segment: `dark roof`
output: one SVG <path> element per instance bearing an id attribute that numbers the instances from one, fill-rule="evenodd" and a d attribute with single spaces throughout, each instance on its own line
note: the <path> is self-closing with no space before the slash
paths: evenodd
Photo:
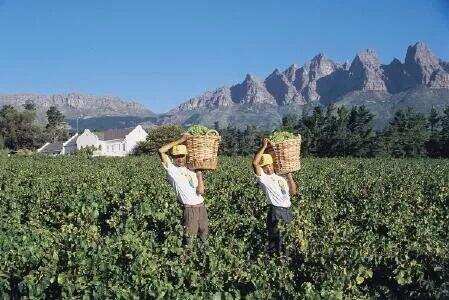
<path id="1" fill-rule="evenodd" d="M 100 140 L 106 141 L 111 140 L 123 139 L 135 128 L 127 128 L 125 129 L 115 129 L 107 130 L 101 133 L 98 133 L 97 135 Z"/>
<path id="2" fill-rule="evenodd" d="M 60 154 L 62 150 L 63 144 L 63 142 L 53 142 L 55 143 L 50 143 L 43 148 L 40 152 L 40 153 L 45 154 Z"/>

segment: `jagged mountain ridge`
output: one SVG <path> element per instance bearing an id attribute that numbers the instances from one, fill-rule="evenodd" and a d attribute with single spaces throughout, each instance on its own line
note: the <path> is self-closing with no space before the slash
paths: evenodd
<path id="1" fill-rule="evenodd" d="M 235 125 L 240 127 L 251 124 L 267 129 L 272 129 L 280 124 L 283 115 L 290 113 L 301 113 L 314 107 L 332 103 L 349 106 L 366 105 L 376 114 L 376 128 L 384 127 L 395 110 L 409 106 L 414 107 L 418 112 L 427 113 L 433 107 L 440 109 L 449 105 L 449 63 L 436 57 L 424 43 L 420 42 L 408 47 L 403 62 L 396 57 L 388 64 L 381 64 L 375 51 L 368 49 L 358 52 L 351 62 L 337 63 L 320 53 L 302 66 L 294 64 L 283 71 L 276 69 L 263 80 L 248 74 L 243 82 L 232 86 L 225 86 L 190 99 L 159 118 L 158 124 L 175 123 L 186 125 L 197 123 L 212 125 L 217 122 L 222 126 Z"/>
<path id="2" fill-rule="evenodd" d="M 29 101 L 35 104 L 38 114 L 39 119 L 45 118 L 45 112 L 52 106 L 56 106 L 67 118 L 84 117 L 119 116 L 152 116 L 155 114 L 136 101 L 125 101 L 118 97 L 110 96 L 96 96 L 77 93 L 57 94 L 51 95 L 29 94 L 0 94 L 0 108 L 4 105 L 11 105 L 18 108 L 22 106 Z"/>
<path id="3" fill-rule="evenodd" d="M 404 62 L 396 58 L 388 65 L 381 64 L 375 51 L 368 49 L 357 53 L 351 64 L 334 62 L 321 53 L 300 67 L 293 65 L 281 72 L 277 68 L 263 81 L 252 75 L 248 74 L 243 82 L 229 87 L 225 86 L 218 89 L 190 99 L 169 112 L 168 116 L 191 111 L 209 109 L 219 109 L 251 104 L 261 104 L 282 106 L 287 105 L 326 104 L 338 101 L 348 93 L 359 91 L 384 92 L 389 95 L 397 94 L 415 88 L 442 89 L 449 89 L 449 63 L 437 58 L 422 41 L 408 47 Z"/>

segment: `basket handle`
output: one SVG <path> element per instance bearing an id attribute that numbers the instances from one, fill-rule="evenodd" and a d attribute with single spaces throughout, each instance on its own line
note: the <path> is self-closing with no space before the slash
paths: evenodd
<path id="1" fill-rule="evenodd" d="M 207 134 L 205 135 L 215 135 L 219 136 L 219 135 L 218 131 L 214 130 L 215 129 L 211 129 L 205 133 Z"/>

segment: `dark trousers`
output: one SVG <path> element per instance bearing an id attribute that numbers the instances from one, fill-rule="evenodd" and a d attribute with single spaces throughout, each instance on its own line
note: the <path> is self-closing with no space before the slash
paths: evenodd
<path id="1" fill-rule="evenodd" d="M 203 240 L 205 240 L 208 234 L 208 218 L 206 208 L 203 203 L 198 205 L 184 205 L 183 214 L 184 239 L 184 243 L 189 243 L 192 237 L 196 237 L 197 235 Z"/>
<path id="2" fill-rule="evenodd" d="M 267 224 L 268 242 L 268 249 L 267 249 L 270 254 L 277 253 L 282 252 L 280 251 L 285 251 L 285 247 L 282 234 L 279 229 L 279 224 L 282 223 L 287 224 L 291 222 L 293 218 L 293 216 L 289 208 L 278 207 L 273 205 L 269 205 L 266 223 Z"/>

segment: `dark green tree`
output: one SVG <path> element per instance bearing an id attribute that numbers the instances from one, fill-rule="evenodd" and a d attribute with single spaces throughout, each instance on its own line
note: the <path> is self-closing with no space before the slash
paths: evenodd
<path id="1" fill-rule="evenodd" d="M 381 151 L 381 147 L 379 143 L 375 131 L 374 133 L 373 124 L 374 116 L 364 105 L 359 107 L 353 107 L 349 114 L 347 125 L 347 136 L 345 154 L 357 157 L 374 157 Z"/>
<path id="2" fill-rule="evenodd" d="M 302 136 L 302 152 L 305 156 L 309 154 L 320 157 L 346 156 L 365 157 L 372 157 L 379 153 L 380 146 L 377 140 L 376 134 L 373 129 L 373 123 L 374 115 L 369 112 L 365 107 L 354 107 L 350 110 L 343 106 L 337 107 L 330 105 L 323 109 L 317 106 L 311 115 L 303 115 L 299 123 L 295 128 Z"/>
<path id="3" fill-rule="evenodd" d="M 223 128 L 219 130 L 219 133 L 221 137 L 221 140 L 219 148 L 219 153 L 225 155 L 234 155 L 239 154 L 239 149 L 240 145 L 239 141 L 240 137 L 240 134 L 237 128 L 233 126 L 228 126 L 227 128 Z"/>
<path id="4" fill-rule="evenodd" d="M 12 150 L 25 149 L 35 149 L 43 143 L 42 128 L 35 123 L 36 114 L 35 110 L 31 110 L 27 109 L 23 111 L 19 111 L 9 105 L 5 105 L 0 111 L 0 134 L 3 138 L 5 147 Z"/>
<path id="5" fill-rule="evenodd" d="M 440 130 L 441 128 L 441 117 L 437 110 L 433 106 L 428 118 L 428 129 L 430 130 L 429 137 L 425 144 L 427 154 L 431 157 L 438 157 L 442 155 L 442 146 Z"/>
<path id="6" fill-rule="evenodd" d="M 447 107 L 446 107 L 441 118 L 441 128 L 439 136 L 440 140 L 440 147 L 441 151 L 440 152 L 440 156 L 448 158 L 449 156 L 449 106 Z"/>
<path id="7" fill-rule="evenodd" d="M 63 141 L 67 140 L 69 136 L 67 123 L 65 122 L 65 118 L 63 114 L 58 110 L 56 106 L 51 106 L 46 113 L 48 122 L 46 126 L 45 133 L 47 141 L 54 142 L 59 141 Z"/>
<path id="8" fill-rule="evenodd" d="M 326 121 L 326 117 L 321 107 L 315 107 L 312 113 L 309 115 L 304 114 L 301 119 L 299 123 L 296 127 L 296 131 L 300 133 L 302 137 L 301 152 L 304 156 L 310 155 L 319 156 L 320 152 L 320 141 L 322 138 L 324 126 Z"/>
<path id="9" fill-rule="evenodd" d="M 181 126 L 177 125 L 160 125 L 162 126 L 155 127 L 149 130 L 147 138 L 144 142 L 139 143 L 135 150 L 135 154 L 139 155 L 142 154 L 156 154 L 160 147 L 181 137 L 181 136 L 185 131 Z"/>
<path id="10" fill-rule="evenodd" d="M 34 102 L 30 100 L 27 100 L 23 106 L 24 109 L 27 110 L 32 111 L 36 110 L 36 107 Z"/>
<path id="11" fill-rule="evenodd" d="M 48 126 L 58 126 L 63 123 L 64 123 L 65 118 L 63 114 L 58 110 L 56 106 L 51 106 L 47 111 L 46 113 L 48 122 Z"/>
<path id="12" fill-rule="evenodd" d="M 422 156 L 426 154 L 425 144 L 428 138 L 427 123 L 426 117 L 422 114 L 416 112 L 411 108 L 404 110 L 400 110 L 396 112 L 388 127 L 386 129 L 383 134 L 383 143 L 386 152 L 395 157 L 411 157 Z"/>
<path id="13" fill-rule="evenodd" d="M 298 115 L 294 114 L 286 114 L 282 119 L 282 126 L 280 129 L 284 131 L 286 131 L 293 132 L 298 124 L 299 120 Z"/>

